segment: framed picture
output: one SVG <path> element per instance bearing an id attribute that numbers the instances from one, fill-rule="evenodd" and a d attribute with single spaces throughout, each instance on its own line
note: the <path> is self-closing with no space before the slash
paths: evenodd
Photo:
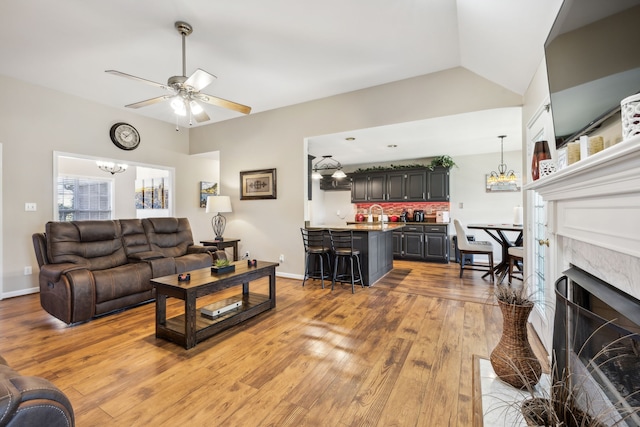
<path id="1" fill-rule="evenodd" d="M 248 171 L 240 171 L 240 199 L 243 200 L 266 199 L 276 199 L 277 195 L 276 168 L 271 169 Z"/>
<path id="2" fill-rule="evenodd" d="M 214 196 L 218 195 L 218 185 L 217 183 L 201 181 L 200 184 L 200 208 L 206 208 L 207 196 Z"/>

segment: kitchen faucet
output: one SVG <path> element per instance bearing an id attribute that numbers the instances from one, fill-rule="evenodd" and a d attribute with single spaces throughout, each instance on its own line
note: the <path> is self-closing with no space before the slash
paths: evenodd
<path id="1" fill-rule="evenodd" d="M 378 204 L 374 204 L 370 206 L 369 211 L 369 215 L 370 217 L 372 213 L 372 209 L 377 206 L 380 210 L 380 221 L 383 225 L 384 223 L 384 211 L 382 206 Z"/>

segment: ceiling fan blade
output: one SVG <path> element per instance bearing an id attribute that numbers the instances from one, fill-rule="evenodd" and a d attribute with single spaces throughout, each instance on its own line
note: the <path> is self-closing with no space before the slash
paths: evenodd
<path id="1" fill-rule="evenodd" d="M 217 77 L 201 69 L 197 69 L 184 83 L 184 85 L 193 87 L 193 89 L 197 92 L 201 90 L 213 82 Z"/>
<path id="2" fill-rule="evenodd" d="M 162 89 L 171 91 L 172 92 L 176 92 L 172 88 L 164 84 L 159 83 L 138 77 L 128 74 L 114 70 L 107 70 L 104 72 L 119 76 L 124 77 L 154 86 L 158 87 Z"/>
<path id="3" fill-rule="evenodd" d="M 192 95 L 199 100 L 207 103 L 236 111 L 245 114 L 249 114 L 251 110 L 251 107 L 247 106 L 217 97 L 210 95 L 201 93 Z"/>
<path id="4" fill-rule="evenodd" d="M 207 113 L 204 110 L 197 114 L 192 113 L 192 115 L 198 123 L 205 122 L 209 120 L 210 120 L 210 118 Z"/>
<path id="5" fill-rule="evenodd" d="M 157 97 L 153 98 L 142 101 L 136 103 L 125 105 L 125 107 L 132 108 L 139 108 L 158 103 L 167 99 L 169 99 L 173 96 L 167 95 Z"/>

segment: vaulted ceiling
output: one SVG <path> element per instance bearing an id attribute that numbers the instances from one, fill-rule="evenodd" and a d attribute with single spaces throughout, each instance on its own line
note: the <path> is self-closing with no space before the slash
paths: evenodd
<path id="1" fill-rule="evenodd" d="M 0 9 L 0 74 L 116 107 L 163 95 L 160 88 L 105 73 L 112 69 L 164 84 L 169 77 L 182 74 L 181 37 L 174 27 L 174 21 L 187 21 L 195 30 L 186 39 L 186 76 L 200 67 L 218 77 L 204 92 L 250 106 L 255 113 L 460 66 L 519 94 L 523 94 L 543 56 L 543 44 L 562 0 L 328 0 L 322 1 L 296 0 L 120 0 L 98 1 L 76 0 L 3 0 Z M 136 110 L 139 114 L 172 123 L 177 121 L 166 101 Z M 213 122 L 239 117 L 241 113 L 207 105 L 205 109 Z"/>

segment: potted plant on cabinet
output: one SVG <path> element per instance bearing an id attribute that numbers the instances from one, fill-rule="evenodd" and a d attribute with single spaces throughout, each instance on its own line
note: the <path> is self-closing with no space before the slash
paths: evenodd
<path id="1" fill-rule="evenodd" d="M 457 166 L 454 161 L 450 156 L 446 155 L 442 155 L 442 156 L 435 157 L 428 166 L 430 170 L 434 170 L 435 167 L 444 167 L 448 169 L 452 168 L 453 166 Z"/>

